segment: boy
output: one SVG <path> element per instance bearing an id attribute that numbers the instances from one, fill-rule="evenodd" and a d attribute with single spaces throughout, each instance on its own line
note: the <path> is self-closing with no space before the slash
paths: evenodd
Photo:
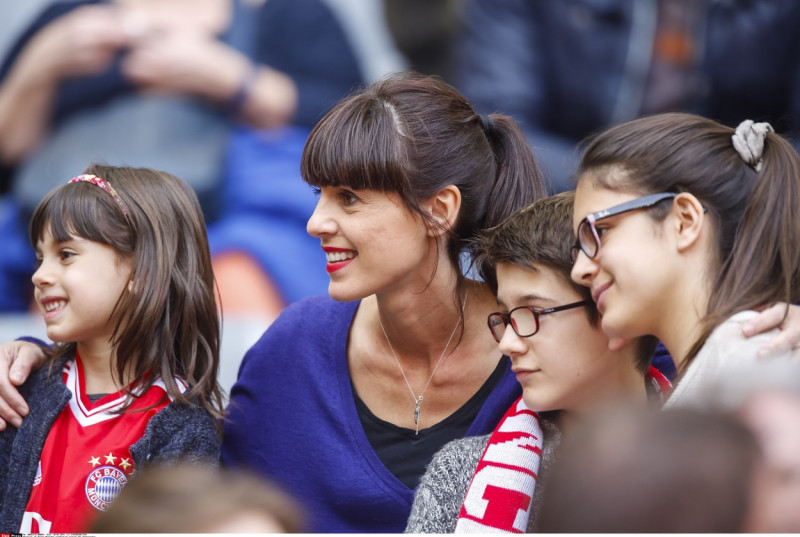
<path id="1" fill-rule="evenodd" d="M 406 532 L 447 533 L 455 531 L 534 531 L 542 486 L 562 433 L 583 416 L 603 405 L 623 398 L 642 405 L 650 398 L 661 399 L 670 386 L 666 378 L 649 365 L 656 342 L 652 337 L 628 342 L 612 341 L 600 329 L 599 316 L 587 288 L 571 282 L 573 233 L 572 228 L 573 191 L 534 202 L 483 235 L 477 245 L 481 260 L 481 273 L 496 295 L 499 311 L 488 316 L 488 324 L 503 353 L 509 356 L 523 391 L 522 399 L 512 406 L 492 434 L 452 441 L 433 458 L 416 492 Z"/>

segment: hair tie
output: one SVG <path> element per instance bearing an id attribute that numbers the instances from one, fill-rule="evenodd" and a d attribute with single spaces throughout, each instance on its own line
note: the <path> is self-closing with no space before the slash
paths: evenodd
<path id="1" fill-rule="evenodd" d="M 489 137 L 493 129 L 493 123 L 491 119 L 488 115 L 483 114 L 479 114 L 478 116 L 485 136 Z"/>
<path id="2" fill-rule="evenodd" d="M 108 193 L 117 203 L 126 217 L 130 216 L 124 203 L 120 197 L 109 182 L 97 176 L 89 174 L 83 174 L 75 177 L 70 180 L 69 183 L 84 182 L 93 184 L 99 187 Z"/>
<path id="3" fill-rule="evenodd" d="M 764 142 L 768 132 L 775 132 L 770 124 L 766 122 L 756 123 L 751 120 L 745 120 L 740 123 L 732 137 L 732 142 L 735 149 L 740 156 L 746 163 L 754 168 L 757 173 L 761 168 L 763 157 Z"/>

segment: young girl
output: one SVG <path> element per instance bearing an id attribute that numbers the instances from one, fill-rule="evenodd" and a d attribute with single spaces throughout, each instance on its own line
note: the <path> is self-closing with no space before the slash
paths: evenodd
<path id="1" fill-rule="evenodd" d="M 79 176 L 50 192 L 34 211 L 29 234 L 40 265 L 33 276 L 36 299 L 55 347 L 50 353 L 50 366 L 37 371 L 22 388 L 32 411 L 20 428 L 9 427 L 0 436 L 0 530 L 4 532 L 85 532 L 94 514 L 107 508 L 131 476 L 142 465 L 176 458 L 215 461 L 219 454 L 217 419 L 221 417 L 221 393 L 216 380 L 219 357 L 219 324 L 203 216 L 195 194 L 187 184 L 172 175 L 147 169 L 116 168 L 94 165 Z"/>
<path id="2" fill-rule="evenodd" d="M 793 147 L 767 124 L 745 121 L 735 130 L 704 118 L 685 114 L 666 114 L 634 120 L 603 132 L 588 145 L 579 170 L 574 217 L 579 249 L 572 273 L 573 280 L 591 288 L 592 296 L 603 316 L 602 327 L 611 337 L 629 338 L 647 334 L 658 336 L 675 360 L 680 379 L 666 406 L 699 404 L 708 382 L 743 362 L 754 361 L 763 337 L 744 339 L 740 325 L 759 311 L 780 301 L 796 303 L 800 297 L 800 218 L 800 158 Z"/>

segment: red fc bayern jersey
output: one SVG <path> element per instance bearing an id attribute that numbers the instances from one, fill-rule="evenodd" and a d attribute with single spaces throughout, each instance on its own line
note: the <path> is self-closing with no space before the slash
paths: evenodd
<path id="1" fill-rule="evenodd" d="M 85 392 L 85 381 L 81 362 L 78 358 L 65 364 L 62 377 L 72 396 L 67 406 L 56 419 L 50 430 L 41 454 L 36 476 L 20 529 L 20 533 L 65 533 L 86 532 L 94 516 L 100 511 L 104 511 L 126 483 L 135 469 L 130 447 L 141 438 L 151 417 L 168 404 L 169 398 L 161 401 L 166 391 L 160 379 L 123 414 L 112 413 L 123 406 L 126 398 L 123 391 L 106 395 L 92 404 Z M 154 408 L 145 411 L 139 410 L 155 404 Z M 179 387 L 185 389 L 186 385 L 180 382 Z"/>

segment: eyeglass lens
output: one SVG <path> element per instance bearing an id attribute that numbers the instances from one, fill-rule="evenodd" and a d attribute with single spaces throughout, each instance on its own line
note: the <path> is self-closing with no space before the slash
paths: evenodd
<path id="1" fill-rule="evenodd" d="M 676 193 L 667 192 L 656 194 L 648 195 L 625 202 L 600 212 L 591 214 L 582 220 L 578 226 L 577 235 L 578 243 L 581 249 L 590 259 L 595 257 L 600 247 L 600 240 L 595 227 L 595 222 L 610 217 L 642 209 L 647 209 L 662 201 L 676 197 Z"/>
<path id="2" fill-rule="evenodd" d="M 581 222 L 578 228 L 578 241 L 581 249 L 590 259 L 596 256 L 599 246 L 599 245 L 592 226 L 588 220 L 584 218 Z M 575 257 L 577 256 L 577 252 L 575 252 Z"/>
<path id="3" fill-rule="evenodd" d="M 518 336 L 523 337 L 527 337 L 535 334 L 538 330 L 538 319 L 533 310 L 523 307 L 512 310 L 509 314 L 494 313 L 489 316 L 488 323 L 493 336 L 497 342 L 500 342 L 504 334 L 507 324 L 511 324 L 513 329 Z"/>

